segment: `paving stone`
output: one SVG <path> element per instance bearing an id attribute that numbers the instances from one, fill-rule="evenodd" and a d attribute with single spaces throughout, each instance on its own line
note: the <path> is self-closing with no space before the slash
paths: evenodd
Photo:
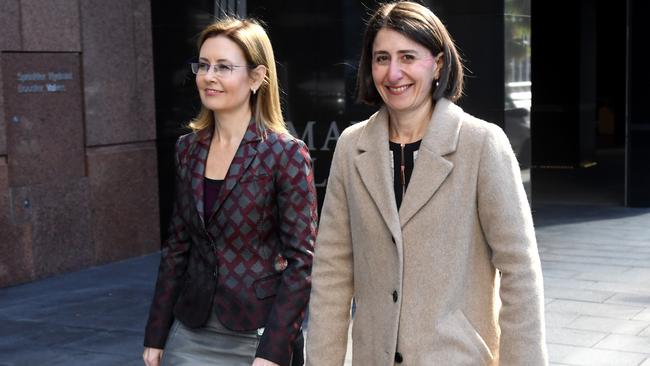
<path id="1" fill-rule="evenodd" d="M 566 262 L 546 261 L 542 263 L 543 269 L 547 268 L 556 269 L 560 269 L 581 272 L 595 272 L 610 273 L 615 274 L 625 272 L 629 270 L 634 267 L 624 266 L 619 266 L 597 265 L 580 263 L 572 262 Z M 545 242 L 543 245 L 546 246 Z"/>
<path id="2" fill-rule="evenodd" d="M 159 252 L 146 256 L 57 276 L 25 285 L 0 289 L 0 366 L 6 365 L 17 366 L 42 364 L 71 366 L 76 365 L 119 366 L 142 365 L 141 356 L 144 325 L 149 307 L 159 261 Z"/>
<path id="3" fill-rule="evenodd" d="M 61 348 L 80 351 L 111 354 L 122 356 L 126 359 L 136 360 L 139 359 L 143 348 L 142 344 L 143 338 L 141 332 L 121 331 L 97 331 L 86 337 L 73 340 L 61 345 Z"/>
<path id="4" fill-rule="evenodd" d="M 640 255 L 637 253 L 633 253 L 617 250 L 619 251 L 610 250 L 608 251 L 599 249 L 598 251 L 583 249 L 575 249 L 559 248 L 548 251 L 551 253 L 567 256 L 577 256 L 589 258 L 610 260 L 613 263 L 617 263 L 612 260 L 626 261 L 627 260 L 642 260 L 642 261 L 650 259 L 650 255 Z"/>
<path id="5" fill-rule="evenodd" d="M 643 268 L 650 268 L 650 261 L 647 259 L 621 259 L 602 257 L 579 256 L 563 253 L 565 254 L 550 252 L 543 252 L 540 256 L 543 261 L 575 262 L 589 264 L 617 265 L 620 266 L 635 266 Z"/>
<path id="6" fill-rule="evenodd" d="M 633 306 L 608 304 L 594 303 L 576 301 L 566 300 L 557 300 L 547 306 L 547 310 L 550 311 L 588 315 L 601 316 L 624 319 L 631 319 L 641 312 L 644 308 Z"/>
<path id="7" fill-rule="evenodd" d="M 564 327 L 570 324 L 580 317 L 578 314 L 563 313 L 553 312 L 546 311 L 545 316 L 545 320 L 547 328 L 553 327 L 558 328 Z"/>
<path id="8" fill-rule="evenodd" d="M 545 297 L 550 298 L 581 301 L 601 303 L 610 298 L 616 295 L 614 292 L 599 291 L 587 290 L 571 289 L 555 287 L 545 287 Z"/>
<path id="9" fill-rule="evenodd" d="M 620 351 L 644 353 L 646 356 L 650 356 L 650 337 L 644 337 L 625 335 L 617 335 L 613 334 L 606 337 L 594 347 L 598 349 L 606 349 Z"/>
<path id="10" fill-rule="evenodd" d="M 637 294 L 650 294 L 650 281 L 647 283 L 635 283 L 613 282 L 603 282 L 596 282 L 589 286 L 590 289 L 604 291 L 610 291 Z"/>
<path id="11" fill-rule="evenodd" d="M 544 283 L 545 287 L 553 287 L 560 288 L 575 289 L 586 290 L 591 289 L 597 285 L 597 281 L 593 281 L 570 279 L 546 278 L 544 278 Z"/>
<path id="12" fill-rule="evenodd" d="M 596 317 L 583 315 L 568 324 L 564 324 L 565 327 L 575 329 L 588 330 L 616 334 L 637 335 L 644 329 L 650 326 L 650 322 L 617 319 L 601 317 Z"/>
<path id="13" fill-rule="evenodd" d="M 564 328 L 549 328 L 547 330 L 547 343 L 577 346 L 592 347 L 607 336 L 607 333 L 579 330 Z"/>
<path id="14" fill-rule="evenodd" d="M 563 278 L 573 278 L 580 274 L 578 273 L 580 272 L 573 271 L 554 269 L 543 269 L 543 273 L 544 277 Z"/>
<path id="15" fill-rule="evenodd" d="M 113 354 L 109 354 L 54 348 L 44 349 L 36 347 L 24 347 L 22 348 L 8 350 L 3 353 L 3 358 L 9 360 L 0 365 L 14 366 L 37 365 L 60 366 L 73 366 L 77 365 L 90 366 L 143 366 L 142 358 L 133 356 L 127 357 Z"/>
<path id="16" fill-rule="evenodd" d="M 609 298 L 605 301 L 606 303 L 631 305 L 642 306 L 650 307 L 650 294 L 645 294 L 623 293 L 619 293 Z"/>
<path id="17" fill-rule="evenodd" d="M 578 347 L 571 346 L 565 345 L 561 345 L 549 343 L 548 345 L 548 349 L 549 361 L 553 363 L 558 363 L 563 360 L 567 357 L 573 352 L 575 352 Z"/>
<path id="18" fill-rule="evenodd" d="M 646 356 L 642 354 L 625 352 L 600 350 L 591 348 L 577 348 L 562 359 L 562 363 L 570 365 L 591 366 L 637 366 Z"/>
<path id="19" fill-rule="evenodd" d="M 647 327 L 647 328 L 638 334 L 638 336 L 646 337 L 650 337 L 650 326 Z"/>
<path id="20" fill-rule="evenodd" d="M 550 218 L 542 225 L 536 227 L 544 272 L 546 316 L 550 365 L 619 366 L 650 366 L 650 308 L 646 301 L 650 286 L 635 278 L 649 278 L 650 260 L 638 256 L 634 259 L 608 258 L 597 251 L 612 251 L 618 244 L 622 251 L 648 254 L 650 245 L 642 240 L 650 239 L 650 210 L 573 208 L 566 217 Z M 140 355 L 143 326 L 147 313 L 160 255 L 156 253 L 150 255 L 0 290 L 0 366 L 41 364 L 56 365 L 141 365 Z M 579 218 L 585 215 L 591 219 L 612 214 L 618 219 L 589 221 Z M 34 344 L 40 342 L 50 343 L 46 351 L 38 353 Z M 345 366 L 351 366 L 351 337 L 349 340 Z M 558 219 L 565 220 L 571 224 L 555 225 Z M 567 278 L 571 274 L 592 279 Z M 536 220 L 545 218 L 537 214 Z"/>
<path id="21" fill-rule="evenodd" d="M 46 348 L 53 347 L 72 340 L 83 338 L 93 333 L 94 329 L 71 327 L 62 327 L 58 325 L 52 325 L 51 323 L 29 320 L 16 320 L 5 318 L 3 313 L 2 325 L 0 332 L 0 354 L 4 355 L 11 351 L 25 346 L 31 344 Z"/>
<path id="22" fill-rule="evenodd" d="M 633 283 L 646 284 L 650 278 L 650 269 L 634 268 L 622 273 L 617 274 L 598 272 L 592 272 L 582 273 L 576 276 L 577 279 L 581 279 L 590 280 L 612 282 Z"/>
<path id="23" fill-rule="evenodd" d="M 646 356 L 642 354 L 616 351 L 600 350 L 587 347 L 580 347 L 564 345 L 557 345 L 549 344 L 549 359 L 552 364 L 564 365 L 587 366 L 637 366 Z"/>
<path id="24" fill-rule="evenodd" d="M 647 308 L 638 314 L 633 318 L 634 320 L 649 321 L 650 321 L 650 308 Z"/>

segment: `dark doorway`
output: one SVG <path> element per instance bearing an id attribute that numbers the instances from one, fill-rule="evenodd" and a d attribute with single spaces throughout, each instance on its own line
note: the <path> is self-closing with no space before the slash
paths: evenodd
<path id="1" fill-rule="evenodd" d="M 189 67 L 189 62 L 197 56 L 196 39 L 201 30 L 214 20 L 214 2 L 207 0 L 193 0 L 186 2 L 162 2 L 152 1 L 152 26 L 154 61 L 158 163 L 158 171 L 161 237 L 166 239 L 168 225 L 171 214 L 174 194 L 174 148 L 177 137 L 190 131 L 185 127 L 198 112 L 200 105 L 194 79 Z"/>
<path id="2" fill-rule="evenodd" d="M 574 2 L 546 1 L 532 1 L 532 7 L 532 151 L 532 168 L 533 204 L 557 203 L 619 206 L 624 204 L 625 170 L 626 16 L 626 3 L 601 0 L 582 0 Z"/>

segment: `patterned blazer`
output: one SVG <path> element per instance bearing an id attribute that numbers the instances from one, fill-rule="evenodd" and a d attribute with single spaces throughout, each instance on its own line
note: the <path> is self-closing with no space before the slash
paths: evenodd
<path id="1" fill-rule="evenodd" d="M 204 325 L 213 309 L 223 325 L 232 330 L 244 331 L 265 328 L 256 355 L 282 365 L 288 365 L 291 359 L 292 343 L 299 334 L 310 294 L 312 257 L 317 227 L 317 202 L 310 156 L 306 144 L 290 135 L 268 132 L 265 139 L 260 138 L 255 122 L 251 122 L 235 155 L 216 201 L 213 213 L 208 220 L 204 220 L 203 180 L 212 131 L 206 130 L 181 136 L 176 144 L 176 196 L 168 238 L 163 245 L 158 277 L 145 334 L 145 346 L 163 349 L 174 317 L 192 329 Z"/>

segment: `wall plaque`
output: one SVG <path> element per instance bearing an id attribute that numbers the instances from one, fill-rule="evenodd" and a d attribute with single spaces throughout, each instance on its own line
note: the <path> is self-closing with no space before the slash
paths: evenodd
<path id="1" fill-rule="evenodd" d="M 83 177 L 85 173 L 85 159 L 83 109 L 80 74 L 80 53 L 30 53 L 9 52 L 0 54 L 3 78 L 4 112 L 7 135 L 7 153 L 10 187 L 16 187 L 44 183 L 54 180 Z"/>

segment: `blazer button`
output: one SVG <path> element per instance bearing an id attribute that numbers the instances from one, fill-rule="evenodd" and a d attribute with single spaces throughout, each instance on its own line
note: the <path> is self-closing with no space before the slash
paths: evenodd
<path id="1" fill-rule="evenodd" d="M 395 362 L 398 363 L 402 363 L 403 361 L 403 357 L 400 352 L 396 352 L 395 355 Z"/>
<path id="2" fill-rule="evenodd" d="M 393 291 L 392 296 L 394 302 L 397 302 L 398 298 L 398 294 L 397 291 Z"/>

